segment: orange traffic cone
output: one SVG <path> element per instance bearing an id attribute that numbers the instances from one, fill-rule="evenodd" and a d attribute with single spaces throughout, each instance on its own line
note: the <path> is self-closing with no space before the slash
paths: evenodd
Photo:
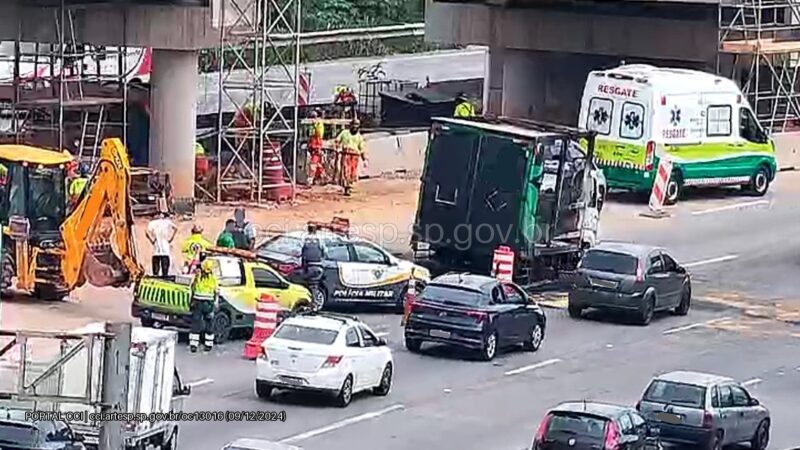
<path id="1" fill-rule="evenodd" d="M 252 338 L 245 344 L 243 355 L 245 359 L 256 360 L 261 353 L 261 346 L 264 341 L 271 336 L 277 327 L 278 313 L 282 308 L 277 302 L 274 296 L 267 294 L 263 294 L 256 303 L 256 308 Z"/>

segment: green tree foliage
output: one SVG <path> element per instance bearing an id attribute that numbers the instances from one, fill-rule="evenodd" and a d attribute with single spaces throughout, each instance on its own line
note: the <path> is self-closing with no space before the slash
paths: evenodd
<path id="1" fill-rule="evenodd" d="M 419 22 L 423 20 L 424 0 L 305 0 L 302 5 L 303 13 L 303 31 L 314 31 L 375 26 Z"/>

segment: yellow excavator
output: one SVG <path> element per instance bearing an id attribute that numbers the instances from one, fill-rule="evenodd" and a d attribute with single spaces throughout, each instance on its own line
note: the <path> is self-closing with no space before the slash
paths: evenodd
<path id="1" fill-rule="evenodd" d="M 53 300 L 64 298 L 70 291 L 87 283 L 100 287 L 110 286 L 119 287 L 129 286 L 145 273 L 136 256 L 130 193 L 130 166 L 126 150 L 118 138 L 104 140 L 91 178 L 75 204 L 71 206 L 67 199 L 68 167 L 76 162 L 68 153 L 21 145 L 0 145 L 0 221 L 3 226 L 0 289 L 5 296 L 14 290 L 28 292 L 39 298 Z"/>

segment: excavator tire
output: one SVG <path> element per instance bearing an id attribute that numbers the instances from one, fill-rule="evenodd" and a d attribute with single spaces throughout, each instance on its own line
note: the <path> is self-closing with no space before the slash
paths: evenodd
<path id="1" fill-rule="evenodd" d="M 13 279 L 16 275 L 16 267 L 14 257 L 11 251 L 6 247 L 3 252 L 2 257 L 0 260 L 0 295 L 7 297 L 11 295 L 10 291 L 9 291 L 13 284 Z"/>
<path id="2" fill-rule="evenodd" d="M 63 289 L 53 285 L 49 284 L 36 284 L 34 287 L 34 291 L 33 293 L 34 297 L 44 300 L 51 301 L 61 301 L 68 295 L 69 291 Z"/>

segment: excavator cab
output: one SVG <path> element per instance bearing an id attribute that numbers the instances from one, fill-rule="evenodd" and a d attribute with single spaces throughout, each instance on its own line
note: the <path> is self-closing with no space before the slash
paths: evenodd
<path id="1" fill-rule="evenodd" d="M 70 210 L 67 195 L 67 168 L 74 162 L 70 154 L 22 145 L 0 145 L 0 220 L 3 230 L 0 288 L 4 292 L 13 287 L 46 299 L 61 299 L 73 289 L 88 282 L 97 286 L 126 286 L 141 276 L 142 270 L 136 259 L 132 234 L 133 220 L 130 211 L 130 196 L 128 190 L 130 176 L 125 149 L 117 138 L 104 141 L 95 172 L 74 209 Z"/>

